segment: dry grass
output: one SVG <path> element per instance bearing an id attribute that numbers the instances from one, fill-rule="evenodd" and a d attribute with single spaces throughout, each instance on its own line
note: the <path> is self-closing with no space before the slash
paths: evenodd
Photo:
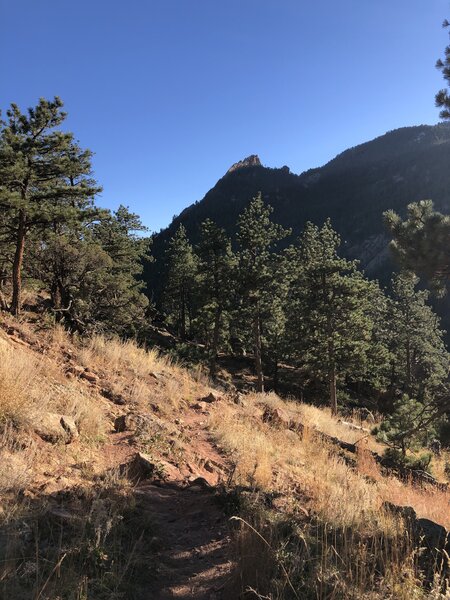
<path id="1" fill-rule="evenodd" d="M 266 404 L 275 407 L 279 407 L 287 411 L 306 426 L 315 429 L 329 436 L 334 437 L 346 442 L 356 444 L 364 440 L 370 449 L 381 454 L 386 446 L 377 442 L 371 435 L 363 431 L 353 429 L 346 424 L 347 422 L 371 431 L 375 424 L 362 421 L 359 417 L 343 419 L 333 417 L 329 408 L 321 408 L 308 404 L 301 403 L 297 401 L 285 401 L 281 399 L 274 393 L 264 394 L 262 399 L 256 394 L 251 395 L 251 401 L 257 403 Z"/>
<path id="2" fill-rule="evenodd" d="M 383 497 L 383 499 L 397 505 L 413 507 L 419 517 L 429 519 L 438 523 L 450 530 L 450 490 L 441 490 L 431 486 L 422 486 L 410 485 L 403 483 L 392 477 L 388 477 L 383 479 L 379 486 L 380 493 Z"/>
<path id="3" fill-rule="evenodd" d="M 305 497 L 310 499 L 310 508 L 323 520 L 338 526 L 373 525 L 380 526 L 380 518 L 378 512 L 380 501 L 374 484 L 368 481 L 346 465 L 329 447 L 306 430 L 302 436 L 290 431 L 275 428 L 261 422 L 251 405 L 236 416 L 236 410 L 229 407 L 213 414 L 211 418 L 211 427 L 222 447 L 229 453 L 236 465 L 236 473 L 240 483 L 257 486 L 266 490 L 275 490 L 287 492 L 295 488 L 300 488 Z M 266 395 L 262 401 L 274 401 L 273 395 Z"/>
<path id="4" fill-rule="evenodd" d="M 358 450 L 358 459 L 357 466 L 358 472 L 368 477 L 377 482 L 377 492 L 383 501 L 387 501 L 400 506 L 409 506 L 413 507 L 419 517 L 429 519 L 438 523 L 449 529 L 450 529 L 450 490 L 444 490 L 428 485 L 421 485 L 403 482 L 396 478 L 391 476 L 383 476 L 379 466 L 375 461 L 372 455 L 361 446 Z"/>
<path id="5" fill-rule="evenodd" d="M 72 416 L 77 424 L 81 434 L 90 439 L 100 438 L 104 430 L 104 417 L 94 398 L 87 392 L 73 384 L 60 383 L 61 374 L 56 365 L 44 357 L 37 358 L 35 354 L 25 348 L 18 347 L 0 339 L 0 423 L 3 428 L 13 425 L 18 431 L 32 429 L 34 424 L 47 412 L 55 412 Z"/>
<path id="6" fill-rule="evenodd" d="M 439 481 L 444 482 L 450 482 L 450 450 L 443 450 L 440 456 L 433 456 L 431 464 L 431 469 L 433 474 Z"/>
<path id="7" fill-rule="evenodd" d="M 0 339 L 0 387 L 1 391 L 0 402 L 0 423 L 12 423 L 18 427 L 26 427 L 40 413 L 46 410 L 49 398 L 49 393 L 45 386 L 41 387 L 43 370 L 42 361 L 38 361 L 32 354 Z M 39 391 L 39 402 L 36 396 Z"/>
<path id="8" fill-rule="evenodd" d="M 0 435 L 0 463 L 2 467 L 0 470 L 0 495 L 9 492 L 16 494 L 26 489 L 32 480 L 33 470 L 33 463 L 36 458 L 36 450 L 33 445 L 23 448 L 17 441 L 17 437 L 11 426 L 5 426 Z"/>
<path id="9" fill-rule="evenodd" d="M 145 411 L 149 409 L 150 404 L 158 406 L 161 413 L 169 416 L 178 410 L 189 401 L 193 400 L 204 392 L 207 381 L 201 370 L 190 372 L 167 357 L 163 356 L 155 349 L 146 349 L 141 347 L 133 340 L 122 341 L 116 338 L 109 339 L 103 336 L 97 335 L 89 339 L 87 343 L 80 346 L 77 351 L 78 361 L 85 367 L 93 370 L 104 375 L 113 391 L 124 396 L 130 404 Z"/>
<path id="10" fill-rule="evenodd" d="M 433 520 L 450 528 L 450 492 L 429 486 L 422 487 L 402 482 L 394 477 L 383 476 L 377 463 L 367 449 L 371 445 L 365 441 L 358 445 L 357 469 L 347 465 L 336 453 L 334 449 L 313 435 L 313 426 L 318 429 L 327 428 L 329 435 L 336 434 L 341 426 L 338 422 L 334 431 L 330 424 L 331 418 L 327 411 L 306 407 L 283 402 L 272 394 L 257 397 L 259 402 L 275 404 L 297 414 L 308 415 L 310 428 L 306 428 L 302 437 L 289 430 L 275 428 L 263 423 L 259 414 L 255 414 L 254 397 L 248 396 L 249 405 L 237 415 L 235 407 L 228 407 L 211 416 L 211 427 L 220 444 L 230 456 L 236 465 L 236 476 L 239 482 L 268 490 L 288 491 L 298 487 L 310 501 L 311 509 L 324 521 L 342 527 L 375 527 L 385 529 L 384 518 L 380 506 L 385 501 L 414 508 L 419 516 Z M 312 415 L 320 418 L 312 420 Z"/>
<path id="11" fill-rule="evenodd" d="M 151 372 L 157 372 L 167 369 L 170 365 L 170 360 L 160 356 L 156 350 L 145 350 L 141 348 L 132 340 L 123 341 L 116 338 L 109 339 L 104 336 L 98 335 L 93 335 L 85 344 L 81 346 L 78 352 L 78 358 L 81 364 L 89 369 L 118 373 L 120 374 L 125 371 L 129 370 L 136 376 L 143 378 L 148 376 Z"/>
<path id="12" fill-rule="evenodd" d="M 328 435 L 339 436 L 343 424 L 333 423 L 329 412 L 282 401 L 271 393 L 263 396 L 249 395 L 243 409 L 229 406 L 211 415 L 211 428 L 219 443 L 235 462 L 237 482 L 267 491 L 280 492 L 292 501 L 283 505 L 287 513 L 268 513 L 266 507 L 248 506 L 244 514 L 250 524 L 241 526 L 237 540 L 242 581 L 266 597 L 277 599 L 292 597 L 381 599 L 388 598 L 399 600 L 442 598 L 438 582 L 432 591 L 424 590 L 417 578 L 417 556 L 402 523 L 397 517 L 382 509 L 383 502 L 413 506 L 418 515 L 449 526 L 449 494 L 432 489 L 415 487 L 383 475 L 368 448 L 371 442 L 363 441 L 358 446 L 356 467 L 337 455 L 335 446 L 328 446 L 313 430 L 325 429 Z M 302 417 L 305 427 L 302 434 L 263 423 L 258 404 L 270 404 Z M 295 582 L 293 593 L 289 580 Z M 309 517 L 305 525 L 305 508 Z M 265 542 L 258 536 L 263 534 Z"/>

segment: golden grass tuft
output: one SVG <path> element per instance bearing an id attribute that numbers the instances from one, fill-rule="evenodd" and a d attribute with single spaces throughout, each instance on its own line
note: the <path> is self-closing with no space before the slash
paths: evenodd
<path id="1" fill-rule="evenodd" d="M 170 362 L 167 358 L 160 356 L 158 352 L 154 349 L 146 350 L 142 348 L 133 340 L 121 340 L 117 338 L 107 338 L 101 335 L 95 335 L 88 339 L 87 343 L 81 346 L 78 352 L 78 357 L 82 365 L 88 368 L 96 370 L 102 370 L 110 372 L 122 372 L 129 369 L 135 376 L 145 377 L 154 371 L 164 370 L 170 366 Z"/>
<path id="2" fill-rule="evenodd" d="M 73 417 L 82 435 L 89 439 L 98 439 L 104 432 L 104 416 L 98 404 L 90 393 L 72 384 L 60 383 L 61 375 L 55 364 L 43 357 L 38 358 L 30 350 L 13 345 L 0 338 L 0 422 L 2 429 L 11 425 L 17 430 L 32 429 L 45 412 L 54 412 L 68 415 Z"/>
<path id="3" fill-rule="evenodd" d="M 0 423 L 12 423 L 18 427 L 25 427 L 40 413 L 46 409 L 49 397 L 48 390 L 40 387 L 42 375 L 42 364 L 29 352 L 0 339 Z M 36 396 L 39 389 L 39 402 Z"/>

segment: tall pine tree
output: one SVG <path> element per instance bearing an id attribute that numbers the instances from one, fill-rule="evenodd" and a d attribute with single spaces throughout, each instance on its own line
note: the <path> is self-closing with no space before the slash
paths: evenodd
<path id="1" fill-rule="evenodd" d="M 197 273 L 197 258 L 187 237 L 185 227 L 181 225 L 169 242 L 169 247 L 166 253 L 166 276 L 163 297 L 163 304 L 169 323 L 174 326 L 181 339 L 185 340 L 192 331 L 192 325 L 194 316 L 195 304 L 194 300 L 195 296 Z"/>
<path id="2" fill-rule="evenodd" d="M 372 312 L 372 303 L 375 292 L 373 283 L 367 281 L 357 269 L 355 263 L 339 257 L 338 252 L 340 239 L 328 221 L 320 228 L 308 222 L 300 241 L 299 256 L 302 268 L 295 284 L 297 286 L 296 323 L 297 353 L 302 364 L 320 380 L 328 383 L 330 404 L 333 414 L 337 413 L 337 388 L 339 383 L 350 377 L 356 380 L 370 376 L 383 365 L 386 355 L 381 342 L 375 335 L 375 322 Z M 375 369 L 374 360 L 381 362 Z M 374 343 L 378 346 L 378 352 L 374 352 Z"/>
<path id="3" fill-rule="evenodd" d="M 421 402 L 429 401 L 437 390 L 443 385 L 447 377 L 449 368 L 449 357 L 443 341 L 443 333 L 439 327 L 439 319 L 427 302 L 429 292 L 416 290 L 419 280 L 410 272 L 402 272 L 394 277 L 392 284 L 392 299 L 390 303 L 389 320 L 392 332 L 390 346 L 392 361 L 392 384 L 410 396 Z"/>
<path id="4" fill-rule="evenodd" d="M 238 232 L 237 236 L 239 247 L 238 259 L 239 263 L 238 269 L 239 285 L 244 308 L 247 311 L 252 334 L 255 368 L 257 379 L 257 392 L 264 392 L 264 380 L 262 360 L 262 323 L 267 304 L 271 302 L 271 287 L 275 279 L 275 271 L 276 261 L 272 252 L 278 242 L 290 234 L 290 231 L 284 229 L 279 225 L 272 222 L 270 216 L 273 211 L 272 207 L 264 204 L 260 193 L 251 202 L 238 219 Z"/>
<path id="5" fill-rule="evenodd" d="M 216 225 L 212 220 L 208 219 L 201 224 L 199 243 L 196 249 L 198 257 L 198 283 L 199 313 L 198 319 L 202 322 L 209 358 L 209 370 L 211 378 L 216 375 L 217 354 L 219 349 L 220 338 L 224 336 L 224 325 L 230 305 L 234 288 L 235 268 L 235 258 L 231 249 L 231 242 L 223 230 Z"/>
<path id="6" fill-rule="evenodd" d="M 57 97 L 52 101 L 41 99 L 36 107 L 29 109 L 24 115 L 14 103 L 7 112 L 7 122 L 1 124 L 0 139 L 0 207 L 3 213 L 9 238 L 14 244 L 14 255 L 12 269 L 12 280 L 13 288 L 11 311 L 19 315 L 21 308 L 22 272 L 28 233 L 40 227 L 46 227 L 72 219 L 77 212 L 91 209 L 93 197 L 101 190 L 91 178 L 91 153 L 80 149 L 74 140 L 73 134 L 57 130 L 67 116 L 62 110 L 63 102 Z"/>
<path id="7" fill-rule="evenodd" d="M 393 211 L 388 211 L 384 214 L 385 222 L 393 237 L 391 248 L 395 256 L 403 267 L 427 278 L 435 290 L 441 294 L 447 290 L 450 280 L 450 216 L 434 211 L 432 200 L 426 200 L 408 205 L 407 220 L 402 220 L 400 216 Z"/>

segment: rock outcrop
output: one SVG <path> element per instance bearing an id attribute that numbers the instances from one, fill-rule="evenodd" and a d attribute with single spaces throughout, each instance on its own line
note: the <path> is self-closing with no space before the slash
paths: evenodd
<path id="1" fill-rule="evenodd" d="M 249 156 L 242 160 L 235 163 L 228 169 L 227 173 L 231 173 L 237 170 L 245 168 L 258 166 L 262 166 L 259 156 L 254 154 Z"/>

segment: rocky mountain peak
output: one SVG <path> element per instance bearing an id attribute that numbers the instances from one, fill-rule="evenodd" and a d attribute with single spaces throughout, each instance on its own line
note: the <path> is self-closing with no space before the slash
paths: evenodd
<path id="1" fill-rule="evenodd" d="M 230 173 L 239 169 L 250 167 L 258 166 L 262 166 L 261 162 L 258 155 L 254 154 L 247 157 L 242 160 L 235 163 L 230 167 L 227 173 Z"/>

